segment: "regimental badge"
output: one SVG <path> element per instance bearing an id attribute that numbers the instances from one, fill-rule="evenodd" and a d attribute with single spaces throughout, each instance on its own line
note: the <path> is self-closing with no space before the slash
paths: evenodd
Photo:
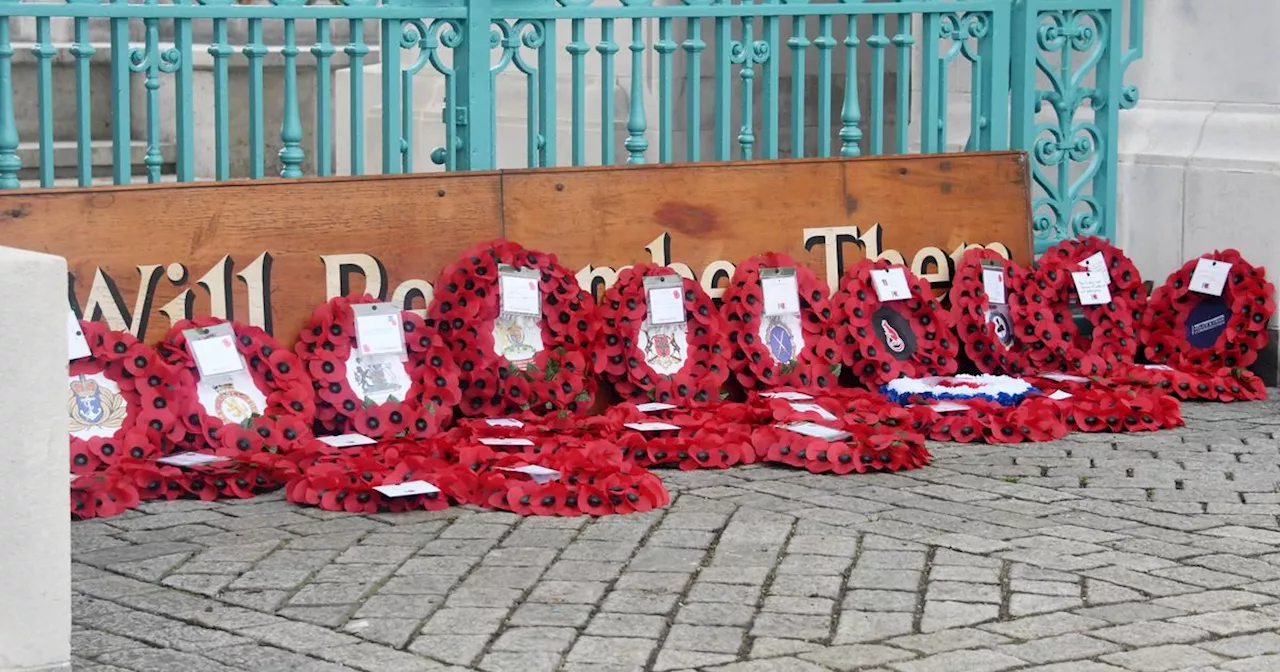
<path id="1" fill-rule="evenodd" d="M 68 410 L 71 433 L 94 429 L 105 430 L 114 430 L 121 427 L 127 414 L 127 404 L 121 395 L 100 385 L 97 381 L 80 374 L 69 382 Z"/>
<path id="2" fill-rule="evenodd" d="M 882 319 L 880 323 L 886 346 L 894 353 L 902 353 L 907 345 L 895 328 L 890 325 L 888 319 Z"/>
<path id="3" fill-rule="evenodd" d="M 225 423 L 236 424 L 241 424 L 259 414 L 256 404 L 249 396 L 237 390 L 232 383 L 224 383 L 213 386 L 218 395 L 214 402 L 215 415 Z"/>
<path id="4" fill-rule="evenodd" d="M 520 370 L 525 370 L 533 361 L 538 349 L 528 343 L 526 337 L 526 325 L 520 316 L 504 314 L 496 320 L 494 330 L 497 353 L 508 360 L 514 367 Z M 534 320 L 530 320 L 535 328 L 540 328 Z"/>
<path id="5" fill-rule="evenodd" d="M 391 362 L 383 360 L 359 361 L 355 367 L 355 379 L 357 384 L 361 389 L 360 398 L 369 397 L 385 393 L 399 391 L 399 385 L 396 381 Z"/>
<path id="6" fill-rule="evenodd" d="M 672 332 L 668 330 L 657 330 L 651 327 L 643 332 L 647 342 L 644 353 L 645 361 L 658 372 L 671 371 L 676 371 L 683 366 L 685 359 L 685 354 Z"/>
<path id="7" fill-rule="evenodd" d="M 796 351 L 794 335 L 785 323 L 776 318 L 771 318 L 765 333 L 767 347 L 776 362 L 785 364 L 795 359 Z"/>

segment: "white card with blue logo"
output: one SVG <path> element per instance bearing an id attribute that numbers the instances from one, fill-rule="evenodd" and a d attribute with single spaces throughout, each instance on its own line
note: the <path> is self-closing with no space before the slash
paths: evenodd
<path id="1" fill-rule="evenodd" d="M 355 326 L 358 357 L 394 356 L 402 360 L 406 359 L 405 341 L 400 308 L 390 303 L 376 303 L 372 304 L 356 304 L 352 306 L 355 317 Z"/>
<path id="2" fill-rule="evenodd" d="M 1200 258 L 1193 272 L 1190 283 L 1191 291 L 1220 298 L 1224 290 L 1232 265 L 1232 263 L 1205 258 Z"/>
<path id="3" fill-rule="evenodd" d="M 764 303 L 763 312 L 765 316 L 779 316 L 796 314 L 800 313 L 800 302 L 795 268 L 767 268 L 760 271 L 760 279 Z"/>
<path id="4" fill-rule="evenodd" d="M 904 270 L 900 267 L 892 267 L 887 269 L 872 269 L 871 274 L 873 283 L 878 299 L 882 302 L 905 300 L 911 297 L 910 288 Z"/>
<path id="5" fill-rule="evenodd" d="M 91 356 L 92 354 L 80 324 L 73 311 L 68 309 L 68 329 L 69 361 L 73 361 Z"/>

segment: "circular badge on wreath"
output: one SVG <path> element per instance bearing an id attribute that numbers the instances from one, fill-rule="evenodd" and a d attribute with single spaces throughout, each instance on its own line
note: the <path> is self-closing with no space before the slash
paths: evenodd
<path id="1" fill-rule="evenodd" d="M 838 292 L 833 296 L 836 330 L 843 361 L 865 385 L 876 387 L 901 376 L 916 377 L 950 374 L 956 372 L 959 341 L 954 337 L 950 316 L 935 299 L 928 283 L 918 278 L 907 269 L 884 260 L 862 260 L 849 269 L 841 279 Z M 880 300 L 875 287 L 872 271 L 901 272 L 905 281 L 906 297 L 896 300 Z"/>
<path id="2" fill-rule="evenodd" d="M 300 334 L 294 349 L 311 377 L 314 389 L 317 425 L 329 434 L 359 433 L 376 440 L 395 438 L 421 438 L 435 435 L 447 426 L 460 399 L 459 371 L 445 342 L 426 320 L 411 311 L 401 310 L 399 316 L 404 338 L 405 361 L 392 356 L 362 358 L 357 351 L 355 305 L 377 303 L 371 295 L 357 297 L 337 297 L 318 307 Z"/>
<path id="3" fill-rule="evenodd" d="M 579 286 L 574 274 L 558 263 L 554 255 L 528 250 L 511 241 L 499 240 L 473 247 L 441 272 L 428 313 L 460 366 L 461 414 L 473 417 L 512 414 L 584 413 L 591 408 L 597 383 L 587 368 L 588 351 L 597 331 L 592 297 Z"/>
<path id="4" fill-rule="evenodd" d="M 1063 240 L 1045 252 L 1029 284 L 1031 291 L 1044 295 L 1044 304 L 1029 300 L 1017 302 L 1014 311 L 1014 321 L 1027 326 L 1019 335 L 1028 346 L 1032 367 L 1037 371 L 1069 371 L 1088 376 L 1113 374 L 1132 363 L 1139 346 L 1137 333 L 1147 301 L 1140 274 L 1132 262 L 1124 253 L 1104 239 L 1097 237 Z M 1105 297 L 1080 298 L 1074 274 L 1086 272 L 1104 273 L 1110 301 L 1093 302 Z"/>
<path id="5" fill-rule="evenodd" d="M 950 315 L 967 356 L 982 373 L 998 375 L 1005 374 L 1019 375 L 1026 370 L 1028 349 L 1018 333 L 1018 327 L 1014 322 L 1012 305 L 1024 301 L 1043 300 L 1038 293 L 1028 296 L 1026 290 L 1028 272 L 995 251 L 984 248 L 973 248 L 966 251 L 957 267 L 949 293 Z M 989 282 L 998 294 L 994 296 L 986 290 Z"/>
<path id="6" fill-rule="evenodd" d="M 597 306 L 597 317 L 601 327 L 592 351 L 594 370 L 612 384 L 623 399 L 639 403 L 649 401 L 682 405 L 699 405 L 720 401 L 720 389 L 728 377 L 726 324 L 710 298 L 696 281 L 686 278 L 671 281 L 660 291 L 671 293 L 671 297 L 652 296 L 646 288 L 646 278 L 678 278 L 672 269 L 648 264 L 639 264 L 620 273 L 616 283 L 606 291 L 603 301 Z M 673 320 L 655 320 L 649 315 L 651 299 L 667 301 L 666 307 L 674 306 Z"/>
<path id="7" fill-rule="evenodd" d="M 727 324 L 731 368 L 743 388 L 764 390 L 780 386 L 804 388 L 826 388 L 836 385 L 841 365 L 828 289 L 809 268 L 798 264 L 786 254 L 770 253 L 751 258 L 738 265 L 722 299 L 721 311 Z M 774 305 L 767 305 L 766 298 L 771 299 Z"/>
<path id="8" fill-rule="evenodd" d="M 1166 364 L 1180 371 L 1201 372 L 1244 369 L 1254 363 L 1268 339 L 1267 326 L 1275 311 L 1275 286 L 1266 279 L 1265 269 L 1253 266 L 1234 248 L 1207 254 L 1189 261 L 1168 276 L 1165 282 L 1152 293 L 1140 327 L 1145 357 L 1156 364 Z M 1215 287 L 1192 287 L 1192 278 L 1201 259 L 1209 260 L 1215 271 L 1226 275 L 1219 294 L 1214 293 Z"/>
<path id="9" fill-rule="evenodd" d="M 214 318 L 203 317 L 176 322 L 156 349 L 176 374 L 169 381 L 178 394 L 179 417 L 185 431 L 180 447 L 194 451 L 226 457 L 241 463 L 261 464 L 283 458 L 312 440 L 312 425 L 316 412 L 311 380 L 299 358 L 261 329 Z M 234 372 L 207 377 L 201 375 L 187 339 L 187 330 L 218 334 L 219 346 L 233 352 L 226 357 L 239 356 L 240 368 Z"/>

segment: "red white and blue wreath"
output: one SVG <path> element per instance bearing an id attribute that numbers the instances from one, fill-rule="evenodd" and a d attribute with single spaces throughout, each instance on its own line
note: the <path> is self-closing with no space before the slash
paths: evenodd
<path id="1" fill-rule="evenodd" d="M 1133 362 L 1139 346 L 1138 330 L 1146 304 L 1146 294 L 1139 271 L 1125 254 L 1101 237 L 1063 240 L 1045 252 L 1030 285 L 1045 297 L 1045 303 L 1021 300 L 1014 308 L 1014 320 L 1020 324 L 1036 325 L 1036 335 L 1023 335 L 1025 342 L 1046 344 L 1029 352 L 1037 371 L 1068 371 L 1085 375 L 1108 375 L 1120 372 Z M 1082 315 L 1084 328 L 1079 327 L 1071 316 L 1077 308 Z"/>
<path id="2" fill-rule="evenodd" d="M 1266 398 L 1265 386 L 1259 378 L 1247 370 L 1268 340 L 1267 326 L 1275 311 L 1275 287 L 1266 279 L 1265 269 L 1251 265 L 1235 249 L 1210 253 L 1190 261 L 1174 272 L 1151 296 L 1141 329 L 1145 357 L 1157 365 L 1129 371 L 1132 377 L 1146 380 L 1167 388 L 1182 398 L 1228 401 Z"/>
<path id="3" fill-rule="evenodd" d="M 1012 307 L 1017 302 L 1043 300 L 1038 293 L 1026 294 L 1029 272 L 994 251 L 983 248 L 972 248 L 965 252 L 957 268 L 949 294 L 951 318 L 968 357 L 979 371 L 989 374 L 1007 374 L 1018 375 L 1026 371 L 1029 347 L 1019 334 L 1019 326 L 1035 331 L 1035 324 L 1014 325 Z"/>
<path id="4" fill-rule="evenodd" d="M 592 354 L 595 371 L 612 384 L 624 399 L 636 402 L 652 401 L 682 405 L 697 405 L 720 401 L 720 389 L 728 377 L 726 324 L 711 299 L 696 281 L 678 276 L 670 268 L 641 264 L 619 273 L 618 281 L 607 290 L 596 311 L 601 325 Z"/>
<path id="5" fill-rule="evenodd" d="M 833 312 L 826 285 L 809 269 L 783 254 L 771 253 L 750 258 L 738 266 L 722 298 L 721 309 L 726 321 L 731 352 L 730 365 L 738 381 L 747 389 L 767 389 L 779 386 L 827 388 L 836 385 L 841 365 Z"/>
<path id="6" fill-rule="evenodd" d="M 447 426 L 460 399 L 458 369 L 445 342 L 425 320 L 412 312 L 385 304 L 377 304 L 373 296 L 337 297 L 316 308 L 294 347 L 311 377 L 315 395 L 317 425 L 327 434 L 359 433 L 376 440 L 407 437 L 418 438 L 433 436 Z M 363 355 L 357 342 L 357 320 L 398 320 L 389 333 L 388 353 Z M 377 305 L 391 312 L 391 317 L 375 315 Z"/>
<path id="7" fill-rule="evenodd" d="M 429 314 L 452 351 L 460 370 L 461 414 L 473 417 L 524 414 L 530 417 L 551 413 L 584 413 L 592 407 L 597 381 L 588 369 L 589 349 L 597 333 L 592 296 L 581 288 L 572 272 L 558 263 L 555 255 L 525 249 L 512 241 L 500 240 L 476 246 L 443 270 L 436 284 Z"/>
<path id="8" fill-rule="evenodd" d="M 833 298 L 837 334 L 844 361 L 866 385 L 876 387 L 901 376 L 916 377 L 950 374 L 956 372 L 959 343 L 953 332 L 950 316 L 937 302 L 928 283 L 918 278 L 907 269 L 884 260 L 864 260 L 853 266 L 841 279 L 839 290 Z"/>

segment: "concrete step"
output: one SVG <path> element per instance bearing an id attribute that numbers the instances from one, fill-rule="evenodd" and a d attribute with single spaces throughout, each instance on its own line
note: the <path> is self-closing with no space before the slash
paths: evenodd
<path id="1" fill-rule="evenodd" d="M 54 140 L 53 144 L 53 161 L 55 178 L 68 178 L 73 182 L 78 175 L 78 145 L 76 141 L 66 140 Z M 90 152 L 93 175 L 110 177 L 113 173 L 113 146 L 111 140 L 93 140 L 90 144 Z M 19 180 L 38 180 L 40 172 L 39 142 L 20 142 L 17 151 L 23 167 L 19 172 Z M 131 175 L 146 175 L 145 157 L 147 150 L 147 142 L 136 140 L 131 142 L 129 147 Z M 174 172 L 174 148 L 170 145 L 160 145 L 162 161 L 161 174 Z"/>

